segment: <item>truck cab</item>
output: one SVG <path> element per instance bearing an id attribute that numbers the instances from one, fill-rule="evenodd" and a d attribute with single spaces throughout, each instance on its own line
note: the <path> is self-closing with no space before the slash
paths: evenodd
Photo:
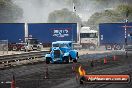
<path id="1" fill-rule="evenodd" d="M 78 52 L 75 50 L 73 50 L 73 46 L 72 41 L 55 41 L 57 42 L 52 42 L 52 45 L 50 53 L 45 55 L 46 61 L 47 64 L 57 62 L 64 62 L 68 63 L 72 61 L 75 62 L 77 62 L 78 56 Z"/>
<path id="2" fill-rule="evenodd" d="M 25 45 L 25 51 L 30 51 L 37 50 L 41 50 L 41 46 L 37 39 L 35 38 L 28 38 Z"/>
<path id="3" fill-rule="evenodd" d="M 80 44 L 83 46 L 81 47 L 86 49 L 87 48 L 91 50 L 91 49 L 94 50 L 95 50 L 98 43 L 98 37 L 97 33 L 99 33 L 95 30 L 91 30 L 90 27 L 82 27 L 80 33 Z"/>

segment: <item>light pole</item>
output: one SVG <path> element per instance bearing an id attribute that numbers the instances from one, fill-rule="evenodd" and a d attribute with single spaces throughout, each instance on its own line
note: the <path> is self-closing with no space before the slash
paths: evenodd
<path id="1" fill-rule="evenodd" d="M 25 41 L 26 43 L 29 37 L 28 34 L 28 24 L 29 23 L 25 22 L 24 27 L 25 37 Z"/>
<path id="2" fill-rule="evenodd" d="M 123 26 L 125 30 L 125 46 L 127 46 L 127 28 L 130 26 L 127 26 L 128 21 L 125 20 L 125 26 Z"/>
<path id="3" fill-rule="evenodd" d="M 77 43 L 78 41 L 80 45 L 80 28 L 79 30 L 80 26 L 79 28 L 79 22 L 77 22 L 77 36 L 78 34 L 77 39 Z M 75 0 L 73 0 L 72 5 L 73 9 L 72 12 L 76 14 L 74 15 L 78 15 L 79 16 L 76 12 L 76 7 L 74 1 Z"/>
<path id="4" fill-rule="evenodd" d="M 128 45 L 127 40 L 128 33 L 127 28 L 132 28 L 132 26 L 127 26 L 128 22 L 128 19 L 126 17 L 125 22 L 125 26 L 121 26 L 125 29 L 125 47 Z M 126 51 L 126 56 L 128 59 L 127 49 Z"/>

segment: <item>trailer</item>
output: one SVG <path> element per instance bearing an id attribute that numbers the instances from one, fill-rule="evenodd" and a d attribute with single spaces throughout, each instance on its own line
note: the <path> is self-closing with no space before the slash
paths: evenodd
<path id="1" fill-rule="evenodd" d="M 70 41 L 77 42 L 77 23 L 28 23 L 28 32 L 29 36 L 32 36 L 38 39 L 40 43 L 42 43 L 44 47 L 49 46 L 51 46 L 52 42 L 59 41 Z"/>
<path id="2" fill-rule="evenodd" d="M 44 47 L 42 46 L 49 46 L 53 43 L 51 42 L 60 41 L 71 41 L 75 43 L 78 41 L 77 36 L 77 23 L 0 23 L 0 40 L 8 40 L 8 50 L 18 51 L 19 50 L 31 51 L 34 50 L 42 50 L 40 49 Z"/>
<path id="3" fill-rule="evenodd" d="M 8 40 L 8 50 L 22 50 L 24 46 L 22 43 L 24 42 L 24 23 L 0 23 L 0 40 Z"/>
<path id="4" fill-rule="evenodd" d="M 105 46 L 107 50 L 118 50 L 125 49 L 123 48 L 127 45 L 131 45 L 132 43 L 132 23 L 103 23 L 99 24 L 99 43 L 102 47 L 103 44 Z"/>

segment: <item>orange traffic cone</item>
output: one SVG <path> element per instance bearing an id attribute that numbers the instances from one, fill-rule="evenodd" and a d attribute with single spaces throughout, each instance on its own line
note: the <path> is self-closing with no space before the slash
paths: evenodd
<path id="1" fill-rule="evenodd" d="M 15 76 L 13 75 L 12 81 L 11 84 L 11 88 L 16 88 Z"/>
<path id="2" fill-rule="evenodd" d="M 104 64 L 108 63 L 107 62 L 106 56 L 104 59 Z"/>

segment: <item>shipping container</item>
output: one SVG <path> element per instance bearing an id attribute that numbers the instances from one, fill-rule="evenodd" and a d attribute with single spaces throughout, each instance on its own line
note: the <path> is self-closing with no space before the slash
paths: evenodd
<path id="1" fill-rule="evenodd" d="M 0 23 L 0 40 L 8 40 L 9 43 L 18 43 L 24 41 L 24 23 Z"/>
<path id="2" fill-rule="evenodd" d="M 115 49 L 122 49 L 124 45 L 129 44 L 131 44 L 132 43 L 131 39 L 132 41 L 132 23 L 103 23 L 99 24 L 99 39 L 100 45 L 105 45 L 108 50 L 108 48 L 110 49 L 114 48 Z M 126 40 L 125 38 L 126 35 Z M 125 30 L 126 28 L 126 32 Z"/>
<path id="3" fill-rule="evenodd" d="M 29 23 L 28 26 L 29 37 L 33 37 L 37 38 L 40 42 L 44 44 L 47 43 L 51 43 L 57 41 L 63 41 L 61 40 L 66 41 L 70 41 L 77 42 L 77 24 L 75 23 Z"/>
<path id="4" fill-rule="evenodd" d="M 19 51 L 17 50 L 23 50 L 24 44 L 22 44 L 24 41 L 24 23 L 0 23 L 0 40 L 8 40 L 8 50 L 12 50 L 17 51 L 15 50 Z"/>

